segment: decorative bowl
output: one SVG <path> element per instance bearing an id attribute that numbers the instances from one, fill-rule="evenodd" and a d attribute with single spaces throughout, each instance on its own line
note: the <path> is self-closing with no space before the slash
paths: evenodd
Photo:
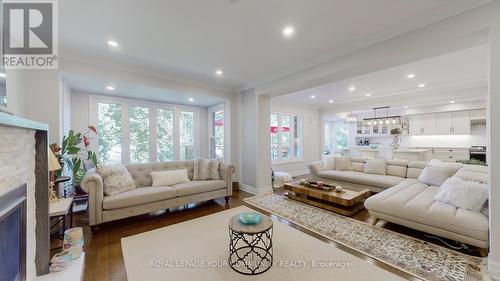
<path id="1" fill-rule="evenodd" d="M 374 149 L 378 149 L 379 145 L 377 144 L 370 144 L 369 146 L 370 148 L 376 150 Z"/>
<path id="2" fill-rule="evenodd" d="M 261 214 L 254 212 L 247 212 L 239 214 L 239 219 L 242 224 L 251 225 L 259 224 L 261 220 Z"/>

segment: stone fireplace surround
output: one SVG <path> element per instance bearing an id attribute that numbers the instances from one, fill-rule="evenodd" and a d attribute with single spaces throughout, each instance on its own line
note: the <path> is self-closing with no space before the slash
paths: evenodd
<path id="1" fill-rule="evenodd" d="M 26 183 L 26 207 L 26 239 L 27 243 L 26 262 L 26 274 L 27 280 L 33 280 L 38 276 L 49 273 L 49 220 L 48 215 L 49 207 L 48 198 L 49 174 L 47 165 L 48 141 L 48 125 L 42 124 L 0 112 L 0 195 L 5 194 L 21 185 Z"/>

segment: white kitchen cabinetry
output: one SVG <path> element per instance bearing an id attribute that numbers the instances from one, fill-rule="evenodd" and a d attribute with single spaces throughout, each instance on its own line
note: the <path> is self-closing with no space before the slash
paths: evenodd
<path id="1" fill-rule="evenodd" d="M 433 154 L 434 158 L 440 160 L 450 162 L 454 162 L 462 160 L 469 160 L 470 158 L 470 153 L 469 149 L 465 148 L 434 148 L 433 150 Z"/>
<path id="2" fill-rule="evenodd" d="M 411 135 L 435 135 L 458 134 L 470 134 L 471 130 L 471 119 L 469 111 L 459 111 L 455 112 L 446 112 L 417 115 L 409 115 L 409 131 Z"/>
<path id="3" fill-rule="evenodd" d="M 452 133 L 455 134 L 470 134 L 471 132 L 471 126 L 470 115 L 468 111 L 458 111 L 456 112 L 452 112 Z"/>

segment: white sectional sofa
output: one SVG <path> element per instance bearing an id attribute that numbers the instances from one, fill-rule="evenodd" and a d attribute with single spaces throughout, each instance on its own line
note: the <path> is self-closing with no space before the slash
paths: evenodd
<path id="1" fill-rule="evenodd" d="M 232 194 L 232 175 L 235 169 L 234 165 L 220 164 L 219 169 L 220 180 L 215 180 L 193 181 L 194 165 L 194 161 L 176 161 L 125 165 L 127 169 L 134 181 L 136 188 L 111 196 L 106 196 L 104 192 L 103 180 L 99 174 L 94 171 L 89 171 L 85 176 L 81 184 L 83 189 L 89 193 L 89 223 L 91 227 L 102 223 L 165 209 L 217 198 L 224 197 L 228 200 Z M 152 186 L 152 181 L 151 172 L 156 171 L 175 170 L 186 169 L 191 182 L 181 183 L 171 186 Z"/>
<path id="2" fill-rule="evenodd" d="M 387 175 L 376 175 L 364 173 L 361 167 L 367 159 L 352 157 L 353 171 L 323 170 L 321 162 L 310 163 L 309 168 L 314 177 L 326 181 L 347 182 L 362 185 L 377 193 L 366 200 L 365 205 L 373 218 L 375 223 L 380 219 L 388 221 L 425 232 L 482 248 L 488 248 L 489 220 L 486 212 L 474 212 L 434 200 L 439 187 L 425 184 L 417 180 L 420 174 L 429 162 L 418 161 L 406 162 L 406 168 L 403 161 L 387 161 Z M 488 172 L 487 167 L 481 166 L 463 165 L 453 176 L 467 180 L 471 180 L 488 183 Z M 406 171 L 404 176 L 402 171 Z"/>

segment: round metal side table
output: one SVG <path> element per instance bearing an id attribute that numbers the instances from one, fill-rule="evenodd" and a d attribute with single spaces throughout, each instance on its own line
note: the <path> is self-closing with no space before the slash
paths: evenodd
<path id="1" fill-rule="evenodd" d="M 273 221 L 268 217 L 263 215 L 260 223 L 255 225 L 246 225 L 240 222 L 239 215 L 234 215 L 229 222 L 229 234 L 230 238 L 229 251 L 229 257 L 228 261 L 231 268 L 239 273 L 247 275 L 255 275 L 263 273 L 272 268 L 273 258 L 272 238 L 273 232 Z"/>

